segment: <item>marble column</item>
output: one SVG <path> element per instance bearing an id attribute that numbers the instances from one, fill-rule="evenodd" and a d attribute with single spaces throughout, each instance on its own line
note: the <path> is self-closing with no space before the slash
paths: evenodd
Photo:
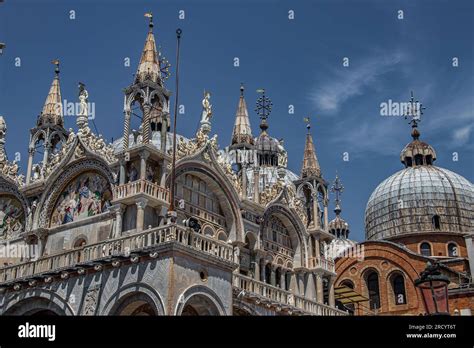
<path id="1" fill-rule="evenodd" d="M 272 286 L 276 286 L 276 270 L 274 266 L 272 265 L 270 269 L 271 269 L 271 272 L 270 283 Z"/>
<path id="2" fill-rule="evenodd" d="M 335 283 L 335 278 L 333 277 L 332 276 L 329 280 L 328 288 L 329 292 L 329 304 L 331 307 L 335 307 L 335 295 L 334 291 Z"/>
<path id="3" fill-rule="evenodd" d="M 27 174 L 26 178 L 26 182 L 27 184 L 30 182 L 31 178 L 31 174 L 33 162 L 34 152 L 35 152 L 34 148 L 29 148 L 28 153 L 29 151 L 28 159 Z"/>
<path id="4" fill-rule="evenodd" d="M 243 163 L 241 169 L 241 181 L 242 189 L 241 198 L 246 199 L 247 197 L 247 176 L 246 174 L 247 164 Z"/>
<path id="5" fill-rule="evenodd" d="M 150 103 L 146 102 L 143 106 L 142 130 L 142 143 L 145 144 L 149 143 L 150 139 L 151 132 L 150 131 L 150 117 L 151 107 L 152 107 Z"/>
<path id="6" fill-rule="evenodd" d="M 256 280 L 260 280 L 260 260 L 257 256 L 254 261 L 253 268 L 254 266 L 254 279 Z"/>
<path id="7" fill-rule="evenodd" d="M 161 141 L 160 148 L 163 153 L 166 153 L 166 149 L 167 133 L 168 122 L 167 118 L 162 115 L 162 121 L 160 137 Z"/>
<path id="8" fill-rule="evenodd" d="M 125 110 L 124 113 L 125 118 L 124 121 L 123 145 L 123 149 L 124 151 L 128 149 L 129 145 L 130 126 L 131 118 L 131 111 L 129 110 Z"/>
<path id="9" fill-rule="evenodd" d="M 143 230 L 144 226 L 144 216 L 145 218 L 144 211 L 146 206 L 148 202 L 148 200 L 144 198 L 141 198 L 136 201 L 137 209 L 136 232 L 140 232 Z"/>
<path id="10" fill-rule="evenodd" d="M 327 232 L 328 226 L 328 208 L 327 204 L 329 203 L 325 202 L 324 207 L 324 230 L 326 230 Z"/>
<path id="11" fill-rule="evenodd" d="M 259 183 L 260 179 L 259 170 L 258 168 L 254 168 L 253 175 L 253 181 L 254 179 L 253 186 L 253 198 L 255 203 L 259 203 Z"/>
<path id="12" fill-rule="evenodd" d="M 317 193 L 316 194 L 312 194 L 313 206 L 313 221 L 315 229 L 319 229 L 321 226 L 319 214 L 318 202 L 318 198 Z"/>
<path id="13" fill-rule="evenodd" d="M 43 163 L 43 169 L 46 166 L 48 161 L 49 153 L 51 149 L 51 143 L 50 145 L 49 141 L 45 141 L 44 146 Z"/>
<path id="14" fill-rule="evenodd" d="M 322 303 L 324 303 L 324 295 L 323 280 L 321 275 L 320 274 L 316 274 L 316 286 L 317 298 L 317 302 Z"/>
<path id="15" fill-rule="evenodd" d="M 125 184 L 126 180 L 126 163 L 125 158 L 121 158 L 119 163 L 120 163 L 119 183 L 121 185 Z"/>
<path id="16" fill-rule="evenodd" d="M 286 272 L 288 271 L 282 268 L 281 270 L 280 277 L 280 288 L 284 290 L 286 289 L 286 284 L 285 286 L 286 282 L 285 276 Z"/>
<path id="17" fill-rule="evenodd" d="M 146 172 L 147 160 L 150 154 L 149 152 L 144 150 L 140 154 L 140 178 L 141 180 L 145 180 L 146 178 Z"/>
<path id="18" fill-rule="evenodd" d="M 115 212 L 115 224 L 114 229 L 113 238 L 119 238 L 121 235 L 122 229 L 123 213 L 125 206 L 122 204 L 115 204 L 117 205 L 113 205 L 110 209 Z"/>
<path id="19" fill-rule="evenodd" d="M 166 182 L 168 171 L 168 166 L 169 162 L 167 160 L 163 160 L 161 164 L 161 173 L 160 182 L 160 186 L 165 187 L 166 187 Z"/>
<path id="20" fill-rule="evenodd" d="M 266 265 L 264 262 L 263 265 L 261 275 L 261 280 L 262 282 L 266 282 Z"/>

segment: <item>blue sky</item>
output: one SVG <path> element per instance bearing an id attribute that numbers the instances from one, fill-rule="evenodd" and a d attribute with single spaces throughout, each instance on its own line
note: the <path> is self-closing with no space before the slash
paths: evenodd
<path id="1" fill-rule="evenodd" d="M 345 187 L 342 199 L 343 216 L 351 225 L 351 239 L 364 240 L 364 209 L 370 194 L 382 180 L 403 167 L 398 158 L 400 151 L 410 140 L 410 127 L 402 117 L 381 117 L 380 104 L 390 99 L 400 102 L 408 101 L 411 89 L 427 108 L 420 124 L 421 138 L 435 147 L 438 157 L 436 164 L 459 173 L 472 181 L 474 177 L 474 1 L 427 0 L 409 1 L 320 0 L 306 1 L 238 0 L 164 1 L 7 1 L 0 5 L 0 41 L 8 44 L 0 60 L 0 112 L 8 124 L 7 149 L 10 159 L 16 151 L 22 154 L 20 165 L 25 171 L 29 132 L 41 110 L 53 76 L 52 58 L 61 59 L 61 83 L 63 99 L 76 102 L 78 81 L 84 82 L 89 92 L 89 100 L 96 104 L 96 126 L 108 140 L 121 136 L 123 121 L 123 89 L 132 82 L 147 31 L 144 12 L 154 12 L 155 38 L 174 67 L 176 27 L 183 28 L 180 92 L 180 103 L 186 107 L 179 124 L 179 133 L 190 136 L 194 135 L 200 116 L 203 89 L 211 91 L 213 108 L 213 131 L 218 134 L 221 148 L 229 143 L 238 99 L 240 82 L 244 82 L 254 136 L 258 131 L 259 120 L 253 111 L 257 88 L 265 88 L 274 105 L 269 121 L 271 136 L 284 139 L 289 156 L 289 168 L 299 173 L 303 155 L 305 127 L 303 117 L 310 115 L 316 148 L 324 177 L 332 182 L 337 170 Z M 75 127 L 74 117 L 66 117 L 66 128 Z M 167 81 L 167 88 L 174 92 L 174 77 Z M 178 19 L 178 10 L 185 10 L 185 20 Z M 453 56 L 459 59 L 459 67 L 452 67 Z M 131 67 L 124 67 L 125 57 L 131 58 Z M 69 10 L 75 10 L 76 20 L 69 19 Z M 294 10 L 294 20 L 288 20 L 288 10 Z M 294 105 L 295 114 L 288 114 L 288 105 Z M 349 67 L 343 67 L 343 57 L 349 58 Z M 234 67 L 234 57 L 239 57 L 240 67 Z M 343 161 L 343 152 L 349 152 L 349 161 Z M 15 67 L 16 57 L 21 58 L 21 67 Z M 453 161 L 453 152 L 459 153 L 459 161 Z M 397 19 L 399 9 L 403 11 L 404 19 Z"/>

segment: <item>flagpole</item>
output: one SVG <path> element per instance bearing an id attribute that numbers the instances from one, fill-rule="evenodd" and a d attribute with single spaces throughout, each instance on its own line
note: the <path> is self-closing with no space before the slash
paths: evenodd
<path id="1" fill-rule="evenodd" d="M 174 205 L 175 197 L 175 177 L 176 155 L 176 148 L 177 116 L 179 93 L 179 68 L 180 46 L 180 41 L 182 32 L 181 28 L 176 30 L 177 38 L 177 43 L 176 66 L 176 76 L 175 91 L 176 95 L 175 99 L 174 112 L 173 138 L 173 145 L 172 162 L 171 173 L 170 196 L 170 204 L 167 215 L 169 219 L 172 223 L 176 222 L 177 214 L 175 210 L 175 203 Z"/>

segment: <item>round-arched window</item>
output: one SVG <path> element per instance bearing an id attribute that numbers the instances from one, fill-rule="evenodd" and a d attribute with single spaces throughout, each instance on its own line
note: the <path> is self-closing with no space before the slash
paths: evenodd
<path id="1" fill-rule="evenodd" d="M 448 256 L 453 257 L 458 257 L 459 255 L 459 249 L 456 243 L 451 242 L 451 243 L 448 244 Z"/>
<path id="2" fill-rule="evenodd" d="M 420 253 L 425 256 L 431 256 L 432 254 L 431 247 L 429 243 L 425 242 L 422 242 L 420 246 Z"/>

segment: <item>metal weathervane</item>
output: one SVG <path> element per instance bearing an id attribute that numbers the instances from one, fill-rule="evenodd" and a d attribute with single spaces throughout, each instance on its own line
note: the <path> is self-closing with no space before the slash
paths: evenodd
<path id="1" fill-rule="evenodd" d="M 340 201 L 340 196 L 341 194 L 344 190 L 344 188 L 337 174 L 336 173 L 336 177 L 332 186 L 331 187 L 331 192 L 335 193 L 336 197 L 336 203 L 337 205 Z"/>
<path id="2" fill-rule="evenodd" d="M 263 89 L 259 89 L 256 91 L 262 95 L 257 99 L 256 105 L 256 109 L 255 110 L 259 116 L 262 120 L 266 120 L 269 116 L 272 110 L 272 105 L 273 105 L 271 101 L 265 94 L 265 90 Z"/>
<path id="3" fill-rule="evenodd" d="M 411 96 L 410 100 L 408 104 L 407 110 L 405 114 L 405 119 L 411 118 L 410 122 L 408 123 L 412 125 L 412 128 L 416 128 L 421 120 L 421 115 L 423 115 L 423 111 L 427 108 L 422 106 L 424 105 L 417 100 L 415 102 L 413 91 L 411 91 Z"/>
<path id="4" fill-rule="evenodd" d="M 304 117 L 303 120 L 306 124 L 306 127 L 309 133 L 310 127 L 311 129 L 310 117 L 308 116 L 309 117 Z"/>

